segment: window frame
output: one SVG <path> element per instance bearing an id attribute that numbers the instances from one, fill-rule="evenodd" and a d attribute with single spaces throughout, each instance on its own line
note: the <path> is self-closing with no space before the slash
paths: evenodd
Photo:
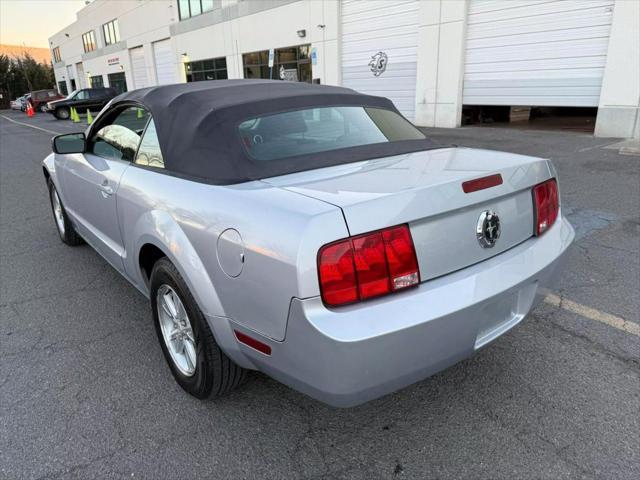
<path id="1" fill-rule="evenodd" d="M 162 158 L 162 162 L 163 166 L 161 167 L 154 166 L 137 163 L 137 159 L 140 152 L 140 148 L 145 137 L 147 133 L 148 129 L 152 122 L 155 124 L 153 117 L 149 111 L 149 116 L 148 120 L 140 137 L 140 141 L 135 153 L 134 158 L 131 164 L 141 168 L 156 171 L 163 172 L 167 172 L 160 142 L 159 138 L 157 134 L 157 127 L 156 130 L 156 137 L 159 151 Z"/>
<path id="2" fill-rule="evenodd" d="M 88 53 L 97 49 L 97 45 L 95 35 L 95 30 L 91 30 L 84 33 L 82 37 L 84 52 Z"/>
<path id="3" fill-rule="evenodd" d="M 54 61 L 54 63 L 58 63 L 62 61 L 61 60 L 60 48 L 61 47 L 57 46 L 53 48 L 52 53 Z"/>
<path id="4" fill-rule="evenodd" d="M 214 2 L 210 0 L 182 0 L 184 1 L 177 0 L 178 11 L 179 17 L 179 21 L 182 21 L 190 19 L 212 11 L 214 10 Z M 192 3 L 199 4 L 199 13 L 192 13 Z M 184 2 L 186 5 L 186 12 L 182 10 L 181 4 Z"/>
<path id="5" fill-rule="evenodd" d="M 295 64 L 298 77 L 298 82 L 302 82 L 300 73 L 302 64 L 311 66 L 311 74 L 309 80 L 304 83 L 312 83 L 313 72 L 310 51 L 311 53 L 311 43 L 303 43 L 303 44 L 274 48 L 274 62 L 272 76 L 274 80 L 281 80 L 279 76 L 279 70 L 280 66 Z M 268 70 L 268 59 L 269 49 L 242 53 L 242 64 L 243 78 L 257 78 L 247 76 L 247 72 L 249 68 L 256 67 L 260 69 L 264 68 Z M 292 49 L 296 48 L 296 55 L 295 59 L 291 61 L 281 62 L 279 56 L 285 50 Z M 258 63 L 247 64 L 245 59 L 247 55 L 257 54 L 260 60 Z M 306 57 L 302 57 L 301 50 L 305 47 L 308 52 Z M 269 79 L 269 76 L 265 77 L 260 76 L 259 78 Z M 263 62 L 263 55 L 267 60 Z"/>
<path id="6" fill-rule="evenodd" d="M 308 109 L 352 107 L 365 109 L 369 108 L 372 109 L 383 110 L 394 113 L 401 119 L 412 127 L 424 137 L 421 139 L 409 139 L 363 144 L 340 148 L 308 153 L 299 154 L 290 156 L 270 159 L 259 159 L 252 155 L 250 150 L 244 142 L 240 128 L 243 123 L 261 117 L 254 117 L 250 116 L 244 117 L 240 120 L 235 122 L 235 133 L 237 142 L 240 144 L 247 160 L 257 165 L 270 162 L 290 161 L 296 159 L 303 159 L 309 156 L 335 152 L 345 149 L 364 147 L 374 145 L 384 145 L 406 141 L 422 141 L 428 138 L 426 134 L 419 129 L 411 122 L 402 115 L 399 111 L 380 106 L 358 105 L 353 105 L 337 103 L 333 103 L 325 105 L 301 108 L 297 107 L 274 111 L 262 116 L 265 117 L 296 112 L 303 112 Z"/>
<path id="7" fill-rule="evenodd" d="M 193 80 L 194 73 L 204 73 L 204 74 L 212 72 L 215 76 L 214 80 L 218 80 L 218 72 L 226 71 L 226 77 L 223 79 L 228 79 L 228 68 L 226 58 L 226 56 L 222 56 L 220 57 L 208 58 L 200 60 L 191 61 L 184 64 L 185 71 L 185 75 L 187 79 L 187 83 L 191 83 L 201 81 L 207 81 L 206 79 L 202 80 Z M 213 69 L 204 69 L 204 63 L 209 61 L 213 62 Z M 225 66 L 224 68 L 216 68 L 216 62 L 220 60 L 224 60 Z M 193 64 L 197 63 L 203 64 L 203 68 L 196 70 L 193 69 Z M 191 66 L 191 71 L 187 70 L 188 66 Z M 191 78 L 193 79 L 189 80 L 189 76 L 193 77 Z"/>
<path id="8" fill-rule="evenodd" d="M 118 23 L 118 19 L 116 18 L 112 20 L 103 24 L 102 27 L 102 31 L 105 43 L 105 46 L 116 44 L 120 42 L 119 28 Z"/>
<path id="9" fill-rule="evenodd" d="M 138 154 L 139 148 L 148 126 L 149 122 L 152 117 L 151 112 L 143 105 L 137 102 L 128 101 L 113 106 L 99 115 L 92 124 L 86 136 L 87 147 L 86 149 L 87 153 L 106 160 L 120 162 L 124 164 L 133 165 L 144 168 L 144 166 L 135 164 L 135 160 Z M 138 108 L 143 110 L 148 113 L 148 117 L 140 135 L 140 139 L 133 155 L 133 160 L 106 158 L 94 153 L 93 150 L 94 143 L 93 139 L 102 128 L 109 125 L 113 125 L 113 123 L 119 114 L 130 108 Z M 164 170 L 162 169 L 154 169 L 157 170 Z"/>

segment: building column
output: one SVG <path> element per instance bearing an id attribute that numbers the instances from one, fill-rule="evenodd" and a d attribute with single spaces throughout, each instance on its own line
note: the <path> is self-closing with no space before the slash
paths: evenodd
<path id="1" fill-rule="evenodd" d="M 433 0 L 420 2 L 416 91 L 416 114 L 415 123 L 420 126 L 453 128 L 461 125 L 462 95 L 464 68 L 465 37 L 468 0 Z"/>
<path id="2" fill-rule="evenodd" d="M 616 0 L 614 9 L 606 63 L 600 97 L 595 130 L 595 136 L 605 137 L 640 138 L 640 1 Z"/>

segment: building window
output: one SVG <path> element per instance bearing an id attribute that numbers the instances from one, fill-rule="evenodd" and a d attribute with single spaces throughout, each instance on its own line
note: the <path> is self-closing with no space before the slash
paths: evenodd
<path id="1" fill-rule="evenodd" d="M 90 84 L 91 88 L 100 88 L 104 87 L 103 77 L 102 75 L 98 75 L 96 76 L 92 76 L 88 79 L 90 79 Z"/>
<path id="2" fill-rule="evenodd" d="M 93 51 L 96 49 L 96 45 L 95 34 L 93 30 L 91 31 L 86 33 L 82 35 L 82 38 L 84 50 L 85 53 Z"/>
<path id="3" fill-rule="evenodd" d="M 53 57 L 54 63 L 57 63 L 61 61 L 60 47 L 55 47 L 53 50 Z"/>
<path id="4" fill-rule="evenodd" d="M 107 23 L 102 26 L 105 41 L 105 45 L 109 45 L 117 43 L 120 41 L 120 37 L 118 23 L 117 19 Z"/>
<path id="5" fill-rule="evenodd" d="M 310 44 L 297 46 L 275 49 L 274 56 L 274 63 L 273 68 L 269 68 L 268 64 L 269 52 L 268 50 L 243 54 L 244 78 L 261 78 L 308 82 L 312 82 L 312 71 L 310 57 Z"/>
<path id="6" fill-rule="evenodd" d="M 178 0 L 179 14 L 180 20 L 184 20 L 207 12 L 213 10 L 214 0 Z"/>
<path id="7" fill-rule="evenodd" d="M 58 89 L 60 94 L 66 96 L 68 95 L 68 91 L 66 81 L 59 81 L 58 84 Z"/>
<path id="8" fill-rule="evenodd" d="M 109 86 L 116 90 L 117 93 L 119 94 L 123 93 L 127 91 L 127 87 L 126 80 L 124 71 L 118 73 L 108 74 L 108 78 Z"/>
<path id="9" fill-rule="evenodd" d="M 219 80 L 228 78 L 227 73 L 226 57 L 220 57 L 220 58 L 197 61 L 185 63 L 186 78 L 187 82 L 201 81 L 206 80 Z"/>

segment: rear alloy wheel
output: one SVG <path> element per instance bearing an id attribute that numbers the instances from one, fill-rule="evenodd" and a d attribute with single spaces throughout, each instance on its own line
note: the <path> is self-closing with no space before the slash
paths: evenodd
<path id="1" fill-rule="evenodd" d="M 66 244 L 72 246 L 80 245 L 84 243 L 83 239 L 77 234 L 73 225 L 69 219 L 63 206 L 55 186 L 49 178 L 47 182 L 52 210 L 57 230 L 62 241 Z"/>
<path id="2" fill-rule="evenodd" d="M 244 379 L 246 371 L 226 356 L 218 346 L 206 320 L 177 269 L 167 258 L 164 257 L 157 261 L 151 273 L 150 294 L 154 323 L 164 356 L 177 382 L 186 392 L 200 399 L 211 398 L 222 395 L 236 388 Z"/>
<path id="3" fill-rule="evenodd" d="M 156 299 L 158 311 L 158 317 L 163 339 L 172 360 L 176 367 L 184 376 L 191 377 L 195 373 L 196 363 L 196 349 L 195 340 L 191 323 L 180 298 L 172 288 L 166 284 L 162 284 L 156 294 Z"/>
<path id="4" fill-rule="evenodd" d="M 56 118 L 61 120 L 65 120 L 70 118 L 70 111 L 67 107 L 62 107 L 55 110 L 55 116 Z"/>

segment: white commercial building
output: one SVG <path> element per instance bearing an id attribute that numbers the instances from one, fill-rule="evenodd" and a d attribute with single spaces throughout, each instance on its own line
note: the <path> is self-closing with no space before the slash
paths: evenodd
<path id="1" fill-rule="evenodd" d="M 421 126 L 455 127 L 461 124 L 463 107 L 483 106 L 536 107 L 597 107 L 596 136 L 640 137 L 640 0 L 185 0 L 94 0 L 77 13 L 77 20 L 50 38 L 56 80 L 62 92 L 89 86 L 112 86 L 121 91 L 168 83 L 231 78 L 276 78 L 347 86 L 362 92 L 389 97 L 403 114 Z"/>

